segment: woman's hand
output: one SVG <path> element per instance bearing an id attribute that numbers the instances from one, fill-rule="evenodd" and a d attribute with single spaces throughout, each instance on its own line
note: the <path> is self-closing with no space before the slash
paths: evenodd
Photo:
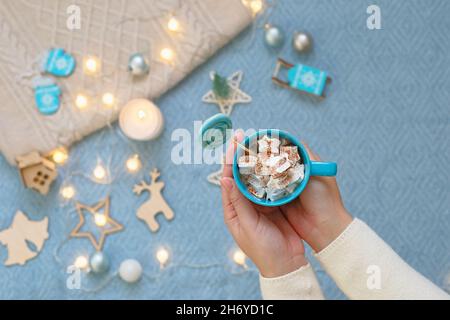
<path id="1" fill-rule="evenodd" d="M 296 270 L 302 266 L 308 263 L 304 255 L 304 248 L 301 237 L 295 231 L 279 207 L 270 208 L 257 205 L 252 203 L 241 194 L 236 185 L 232 177 L 232 168 L 233 158 L 236 146 L 233 142 L 228 150 L 221 183 L 222 189 L 222 197 L 224 212 L 224 219 L 227 226 L 233 237 L 239 246 L 258 268 L 262 276 L 270 278 L 280 276 Z M 243 140 L 243 133 L 241 132 L 236 134 L 235 139 L 239 142 Z"/>
<path id="2" fill-rule="evenodd" d="M 352 218 L 343 205 L 335 177 L 319 177 L 315 176 L 310 178 L 306 187 L 298 198 L 281 208 L 291 225 L 300 236 L 317 252 L 323 249 L 341 234 L 344 230 L 351 222 Z M 305 142 L 302 143 L 306 148 L 312 161 L 320 161 L 320 157 L 311 151 Z"/>

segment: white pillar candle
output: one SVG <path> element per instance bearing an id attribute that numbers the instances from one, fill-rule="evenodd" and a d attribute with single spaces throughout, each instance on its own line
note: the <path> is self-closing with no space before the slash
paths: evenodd
<path id="1" fill-rule="evenodd" d="M 121 111 L 119 117 L 119 125 L 122 131 L 128 138 L 142 141 L 156 139 L 161 133 L 164 126 L 164 121 L 163 116 L 159 108 L 152 102 L 146 99 L 135 99 L 128 102 Z"/>

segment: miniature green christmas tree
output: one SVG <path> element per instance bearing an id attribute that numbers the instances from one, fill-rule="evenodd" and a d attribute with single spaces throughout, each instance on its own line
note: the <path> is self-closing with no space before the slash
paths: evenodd
<path id="1" fill-rule="evenodd" d="M 225 99 L 229 97 L 230 91 L 230 87 L 226 78 L 223 77 L 216 73 L 214 73 L 213 82 L 213 87 L 212 89 L 216 97 L 221 99 Z"/>

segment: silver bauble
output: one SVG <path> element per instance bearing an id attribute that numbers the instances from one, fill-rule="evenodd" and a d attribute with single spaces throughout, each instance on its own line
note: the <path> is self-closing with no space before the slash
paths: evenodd
<path id="1" fill-rule="evenodd" d="M 270 25 L 266 25 L 265 28 L 265 32 L 264 39 L 266 44 L 270 47 L 274 48 L 278 48 L 282 46 L 284 42 L 284 37 L 285 39 L 284 33 L 279 27 Z"/>
<path id="2" fill-rule="evenodd" d="M 131 73 L 132 75 L 137 76 L 141 76 L 147 74 L 149 71 L 149 64 L 146 58 L 140 53 L 136 53 L 132 55 L 131 55 L 129 59 L 128 65 L 128 69 Z"/>
<path id="3" fill-rule="evenodd" d="M 302 53 L 310 51 L 312 47 L 312 39 L 310 35 L 308 33 L 304 32 L 295 32 L 293 36 L 292 43 L 293 47 L 297 52 Z"/>
<path id="4" fill-rule="evenodd" d="M 101 252 L 97 252 L 90 258 L 90 262 L 91 270 L 95 273 L 103 273 L 108 271 L 109 269 L 109 261 L 108 257 L 103 253 Z"/>

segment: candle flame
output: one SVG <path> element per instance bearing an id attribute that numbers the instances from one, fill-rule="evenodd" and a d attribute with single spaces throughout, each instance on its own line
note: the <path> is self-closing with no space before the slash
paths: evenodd
<path id="1" fill-rule="evenodd" d="M 147 114 L 144 110 L 139 110 L 137 114 L 138 118 L 141 120 L 145 118 L 146 118 Z"/>

